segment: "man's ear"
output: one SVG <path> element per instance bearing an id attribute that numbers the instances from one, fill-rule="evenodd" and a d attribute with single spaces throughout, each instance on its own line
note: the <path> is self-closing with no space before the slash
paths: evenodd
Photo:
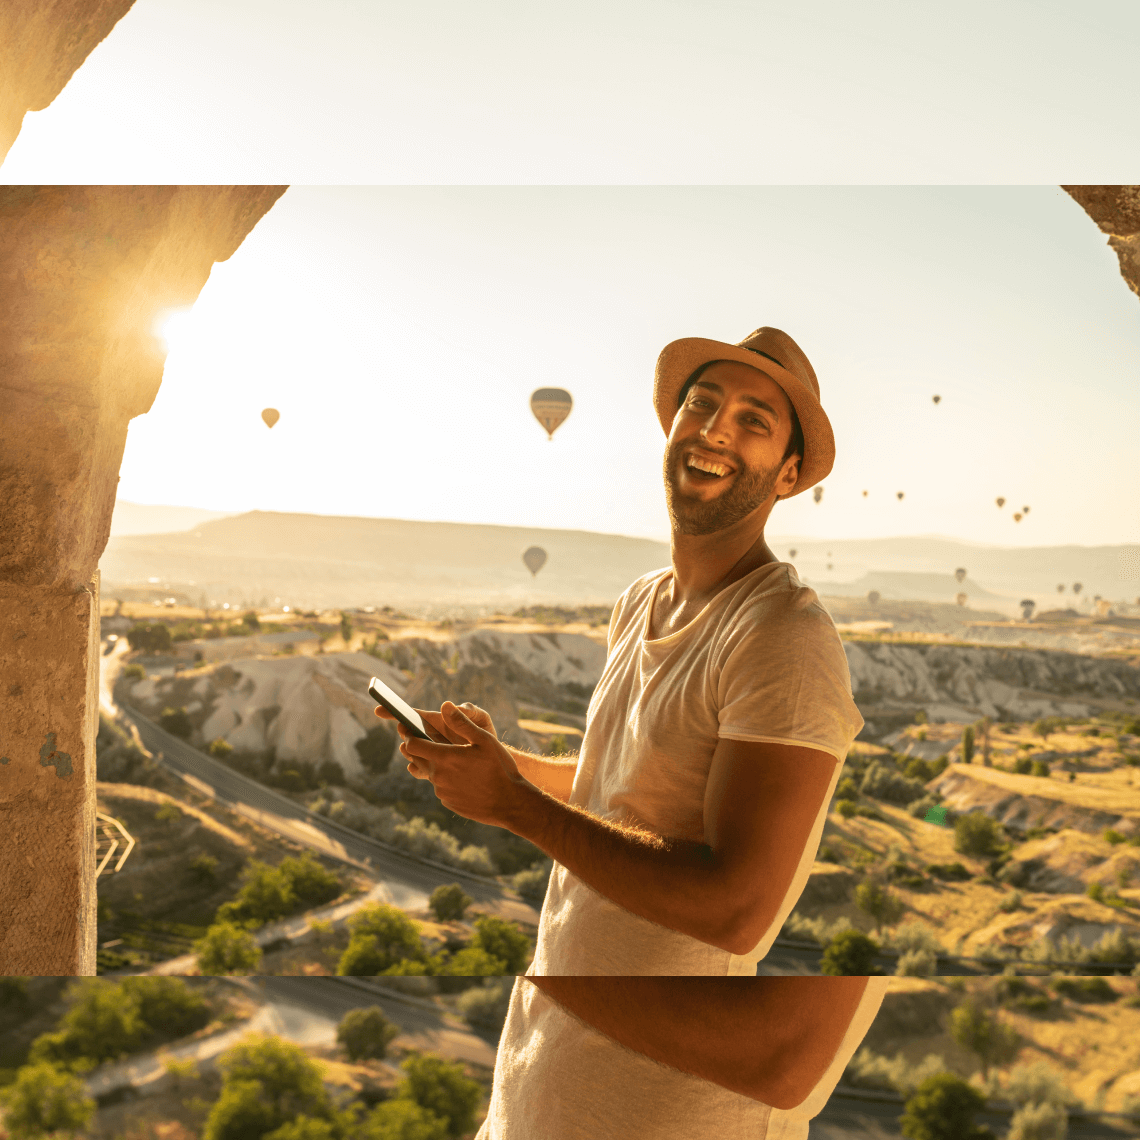
<path id="1" fill-rule="evenodd" d="M 779 499 L 786 498 L 794 489 L 799 477 L 800 467 L 803 459 L 799 455 L 795 455 L 790 459 L 791 466 L 786 468 L 782 473 L 778 482 L 782 484 L 786 481 L 789 475 L 791 476 L 791 481 L 786 490 L 781 494 L 776 497 Z"/>

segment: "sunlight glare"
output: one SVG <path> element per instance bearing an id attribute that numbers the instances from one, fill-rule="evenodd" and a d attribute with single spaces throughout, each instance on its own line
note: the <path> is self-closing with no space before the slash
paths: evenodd
<path id="1" fill-rule="evenodd" d="M 155 335 L 163 339 L 169 352 L 189 344 L 194 337 L 195 327 L 192 308 L 179 308 L 181 309 L 165 310 L 156 317 L 153 330 Z"/>

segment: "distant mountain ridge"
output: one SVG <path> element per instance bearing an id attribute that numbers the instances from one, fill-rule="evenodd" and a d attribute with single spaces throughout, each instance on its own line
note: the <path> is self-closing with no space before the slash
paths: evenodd
<path id="1" fill-rule="evenodd" d="M 208 519 L 179 532 L 113 535 L 100 562 L 105 594 L 119 586 L 153 585 L 155 592 L 178 590 L 194 599 L 274 604 L 274 600 L 302 608 L 386 605 L 439 617 L 461 607 L 487 611 L 536 604 L 611 604 L 639 576 L 670 564 L 670 546 L 653 540 L 585 531 L 254 511 Z M 1082 596 L 1121 598 L 1140 593 L 1140 585 L 1126 579 L 1130 555 L 1140 565 L 1140 546 L 1029 548 L 986 547 L 938 537 L 819 541 L 770 539 L 777 557 L 794 562 L 801 577 L 823 596 L 863 594 L 875 588 L 885 597 L 950 602 L 959 590 L 989 606 L 1033 596 L 1042 607 L 1071 604 L 1071 582 L 1083 582 Z M 520 557 L 530 545 L 543 546 L 549 558 L 537 576 L 530 575 Z M 959 565 L 969 572 L 961 587 L 952 575 Z M 1056 582 L 1066 583 L 1065 595 L 1056 594 Z M 796 559 L 789 558 L 789 542 L 796 547 Z"/>

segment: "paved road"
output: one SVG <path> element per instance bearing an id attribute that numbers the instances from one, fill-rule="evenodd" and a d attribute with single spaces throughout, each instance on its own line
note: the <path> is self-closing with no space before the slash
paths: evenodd
<path id="1" fill-rule="evenodd" d="M 538 911 L 520 900 L 509 897 L 497 882 L 456 869 L 436 866 L 312 813 L 286 796 L 236 772 L 161 729 L 138 712 L 124 705 L 120 711 L 137 725 L 142 741 L 158 760 L 201 791 L 269 829 L 361 869 L 382 880 L 397 893 L 414 892 L 427 896 L 440 885 L 458 881 L 480 909 L 490 911 L 506 919 L 537 926 Z"/>

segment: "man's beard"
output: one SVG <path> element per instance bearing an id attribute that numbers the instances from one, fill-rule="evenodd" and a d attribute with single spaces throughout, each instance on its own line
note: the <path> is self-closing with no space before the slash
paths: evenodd
<path id="1" fill-rule="evenodd" d="M 685 498 L 677 489 L 675 472 L 681 453 L 688 445 L 678 441 L 667 446 L 664 462 L 664 476 L 667 505 L 674 531 L 686 535 L 706 535 L 723 531 L 748 516 L 770 496 L 776 485 L 783 463 L 769 469 L 748 469 L 735 455 L 729 458 L 735 468 L 734 482 L 726 492 L 707 502 Z"/>

